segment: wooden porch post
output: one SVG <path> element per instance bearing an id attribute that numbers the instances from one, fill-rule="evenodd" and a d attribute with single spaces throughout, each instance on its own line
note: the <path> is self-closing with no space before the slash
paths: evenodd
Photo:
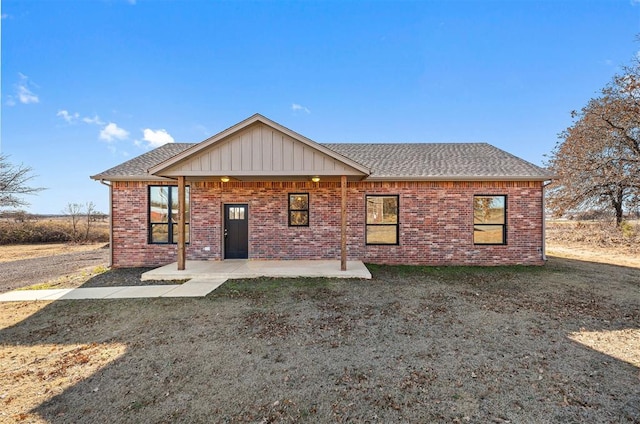
<path id="1" fill-rule="evenodd" d="M 178 179 L 178 237 L 177 266 L 178 270 L 185 270 L 186 254 L 185 219 L 185 208 L 186 204 L 185 199 L 185 177 L 181 175 Z"/>
<path id="2" fill-rule="evenodd" d="M 344 174 L 341 178 L 341 271 L 347 271 L 347 236 L 346 232 L 347 222 L 347 178 Z"/>

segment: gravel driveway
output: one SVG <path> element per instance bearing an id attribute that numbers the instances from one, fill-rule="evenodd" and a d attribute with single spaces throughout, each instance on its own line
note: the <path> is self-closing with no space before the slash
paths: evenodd
<path id="1" fill-rule="evenodd" d="M 66 254 L 0 263 L 0 292 L 6 292 L 19 288 L 36 284 L 47 282 L 85 268 L 108 264 L 109 249 L 101 248 L 90 251 Z"/>

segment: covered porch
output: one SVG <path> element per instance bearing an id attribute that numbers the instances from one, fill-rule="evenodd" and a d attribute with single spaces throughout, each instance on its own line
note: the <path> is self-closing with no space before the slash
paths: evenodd
<path id="1" fill-rule="evenodd" d="M 340 260 L 260 260 L 230 259 L 221 261 L 186 261 L 186 266 L 184 270 L 179 270 L 176 262 L 157 268 L 142 274 L 142 280 L 169 280 L 192 279 L 197 280 L 220 279 L 239 279 L 265 277 L 280 278 L 310 277 L 329 278 L 343 278 L 372 279 L 371 274 L 362 261 L 347 261 L 347 270 L 341 270 Z"/>
<path id="2" fill-rule="evenodd" d="M 369 169 L 259 115 L 254 116 L 218 134 L 149 169 L 148 173 L 155 178 L 177 181 L 177 211 L 174 241 L 177 245 L 176 263 L 166 266 L 179 276 L 173 278 L 188 278 L 189 268 L 198 267 L 197 262 L 187 261 L 187 239 L 194 241 L 193 235 L 189 236 L 187 226 L 194 229 L 192 218 L 187 225 L 187 213 L 194 213 L 187 204 L 186 193 L 190 184 L 209 184 L 220 181 L 221 205 L 225 212 L 220 220 L 221 239 L 213 243 L 213 249 L 220 259 L 226 260 L 234 258 L 258 259 L 253 254 L 257 248 L 257 244 L 251 245 L 254 228 L 265 230 L 265 221 L 272 213 L 260 208 L 252 197 L 242 197 L 239 191 L 243 184 L 302 182 L 308 184 L 330 183 L 339 184 L 333 195 L 340 200 L 340 208 L 331 212 L 333 217 L 339 214 L 338 226 L 335 220 L 332 228 L 340 231 L 324 241 L 332 242 L 332 248 L 339 247 L 339 261 L 319 260 L 308 261 L 307 269 L 326 268 L 320 275 L 293 275 L 287 272 L 281 276 L 325 276 L 332 266 L 342 275 L 349 269 L 347 238 L 347 181 L 359 181 L 371 174 Z M 281 193 L 290 196 L 301 195 L 306 197 L 306 209 L 292 208 L 290 200 L 288 227 L 309 227 L 309 193 Z M 283 261 L 258 261 L 245 267 L 248 276 L 253 276 L 251 269 L 279 269 L 277 262 L 288 262 L 299 255 L 284 255 L 275 258 Z M 283 228 L 287 223 L 276 223 L 268 228 Z M 315 237 L 324 237 L 319 232 Z M 223 269 L 231 265 L 222 265 Z"/>

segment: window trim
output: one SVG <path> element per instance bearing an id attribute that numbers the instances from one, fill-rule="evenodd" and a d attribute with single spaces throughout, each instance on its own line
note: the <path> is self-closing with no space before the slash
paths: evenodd
<path id="1" fill-rule="evenodd" d="M 503 216 L 504 224 L 476 224 L 472 216 L 472 240 L 474 245 L 479 246 L 500 246 L 507 245 L 507 237 L 508 233 L 507 229 L 508 223 L 508 194 L 474 194 L 472 201 L 472 213 L 475 213 L 475 197 L 500 197 L 504 198 L 504 209 Z M 502 231 L 503 243 L 479 243 L 475 241 L 475 226 L 502 226 Z"/>
<path id="2" fill-rule="evenodd" d="M 365 209 L 364 213 L 365 221 L 365 228 L 364 237 L 366 246 L 396 246 L 400 245 L 400 234 L 399 230 L 400 226 L 400 194 L 365 194 L 364 198 L 365 204 Z M 397 220 L 395 224 L 368 224 L 367 221 L 368 210 L 367 206 L 369 197 L 396 197 L 397 213 Z M 396 226 L 396 239 L 395 243 L 372 243 L 368 242 L 367 229 L 370 226 Z"/>
<path id="3" fill-rule="evenodd" d="M 177 185 L 150 184 L 147 189 L 147 243 L 154 245 L 176 245 L 178 241 L 173 238 L 174 227 L 178 225 L 178 221 L 174 222 L 172 219 L 171 207 L 172 203 L 172 189 L 173 187 L 177 188 Z M 153 222 L 151 219 L 151 189 L 157 187 L 164 188 L 169 188 L 167 200 L 168 206 L 168 222 Z M 153 241 L 152 232 L 154 225 L 167 225 L 167 241 Z M 189 206 L 189 213 L 186 215 L 185 226 L 187 230 L 185 231 L 188 241 L 184 244 L 189 245 L 191 237 L 190 234 L 191 229 L 190 222 L 191 204 L 190 199 L 191 193 L 190 186 L 186 184 L 185 189 L 189 189 L 189 195 L 185 197 L 186 202 Z"/>
<path id="4" fill-rule="evenodd" d="M 310 227 L 310 194 L 307 192 L 294 192 L 292 193 L 288 193 L 287 197 L 288 203 L 288 227 Z M 298 195 L 302 195 L 307 197 L 307 209 L 292 209 L 291 204 L 291 196 L 295 196 Z M 296 212 L 306 212 L 307 216 L 306 224 L 296 224 L 292 223 L 291 216 L 291 211 Z"/>

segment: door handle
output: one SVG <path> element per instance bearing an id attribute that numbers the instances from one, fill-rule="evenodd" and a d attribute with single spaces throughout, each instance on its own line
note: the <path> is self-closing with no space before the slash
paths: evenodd
<path id="1" fill-rule="evenodd" d="M 228 234 L 228 231 L 225 227 L 224 232 L 224 237 L 226 238 Z"/>

